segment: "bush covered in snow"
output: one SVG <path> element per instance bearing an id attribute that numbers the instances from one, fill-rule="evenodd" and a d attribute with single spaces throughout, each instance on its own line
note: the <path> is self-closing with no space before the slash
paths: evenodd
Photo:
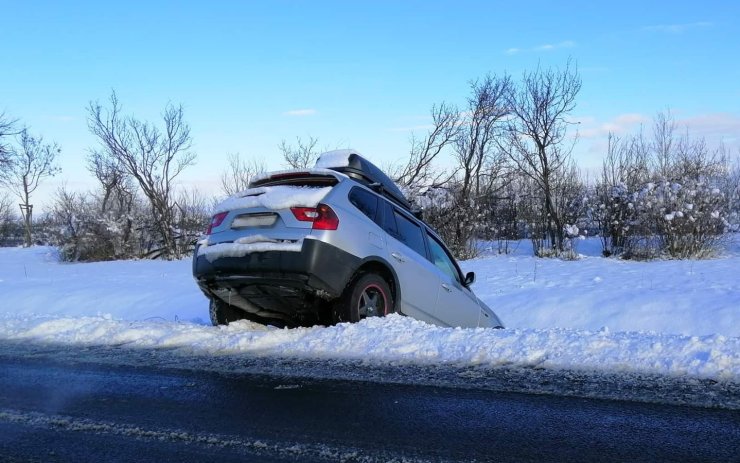
<path id="1" fill-rule="evenodd" d="M 52 212 L 46 220 L 45 230 L 50 233 L 49 241 L 59 247 L 61 259 L 69 261 L 100 261 L 143 257 L 156 258 L 163 254 L 163 246 L 155 225 L 153 215 L 146 206 L 146 202 L 129 191 L 113 191 L 108 195 L 92 194 L 82 195 L 62 189 L 57 192 Z M 176 204 L 176 228 L 173 234 L 182 256 L 192 251 L 195 241 L 205 228 L 208 222 L 210 207 L 195 194 L 188 197 L 183 195 Z"/>
<path id="2" fill-rule="evenodd" d="M 17 245 L 23 243 L 23 227 L 21 221 L 14 212 L 13 202 L 8 196 L 0 196 L 0 246 Z"/>
<path id="3" fill-rule="evenodd" d="M 596 201 L 590 206 L 590 217 L 599 227 L 605 256 L 616 255 L 628 258 L 648 259 L 664 256 L 675 258 L 707 257 L 713 254 L 730 225 L 732 184 L 727 157 L 721 148 L 713 152 L 708 150 L 703 140 L 693 140 L 687 135 L 679 138 L 674 135 L 676 126 L 668 114 L 659 114 L 655 122 L 653 139 L 648 141 L 640 134 L 624 141 L 610 136 L 608 153 L 604 162 L 601 178 L 593 191 Z"/>

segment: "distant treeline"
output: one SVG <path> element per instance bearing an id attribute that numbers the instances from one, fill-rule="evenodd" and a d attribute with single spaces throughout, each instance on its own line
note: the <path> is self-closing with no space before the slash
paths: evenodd
<path id="1" fill-rule="evenodd" d="M 512 240 L 531 239 L 536 256 L 574 257 L 577 237 L 598 235 L 602 239 L 604 255 L 638 259 L 707 257 L 713 255 L 727 233 L 740 230 L 740 165 L 737 153 L 729 153 L 723 146 L 709 147 L 704 139 L 693 137 L 688 129 L 679 128 L 669 112 L 658 113 L 651 126 L 625 138 L 610 134 L 600 174 L 587 180 L 571 154 L 577 141 L 577 126 L 571 118 L 582 83 L 576 67 L 569 61 L 561 68 L 538 68 L 515 79 L 508 75 L 488 75 L 472 82 L 464 106 L 440 103 L 431 108 L 432 126 L 425 135 L 412 137 L 405 161 L 385 168 L 460 259 L 476 256 L 479 240 L 489 240 L 504 254 Z M 179 258 L 190 253 L 197 238 L 207 226 L 215 199 L 177 186 L 175 179 L 197 159 L 181 106 L 168 105 L 159 124 L 124 115 L 114 92 L 105 106 L 93 101 L 88 108 L 88 127 L 98 141 L 88 158 L 88 168 L 99 183 L 93 191 L 77 192 L 62 188 L 57 192 L 51 209 L 41 216 L 33 214 L 32 194 L 41 181 L 59 172 L 56 163 L 61 148 L 32 135 L 7 115 L 0 116 L 0 245 L 47 243 L 58 245 L 65 259 L 86 261 L 131 258 Z M 245 189 L 251 177 L 265 169 L 259 161 L 238 155 L 230 155 L 221 177 L 223 196 Z M 295 145 L 283 141 L 278 147 L 287 167 L 301 168 L 311 166 L 320 152 L 317 138 L 297 139 Z"/>

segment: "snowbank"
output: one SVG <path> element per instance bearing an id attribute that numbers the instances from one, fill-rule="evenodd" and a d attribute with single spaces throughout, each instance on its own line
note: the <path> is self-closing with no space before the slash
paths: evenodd
<path id="1" fill-rule="evenodd" d="M 512 255 L 497 255 L 490 249 L 483 257 L 462 263 L 463 271 L 476 271 L 478 281 L 474 286 L 475 293 L 497 312 L 507 328 L 531 328 L 546 329 L 556 327 L 595 331 L 607 326 L 612 331 L 638 331 L 701 336 L 716 334 L 740 338 L 740 249 L 736 241 L 730 242 L 726 256 L 709 260 L 669 260 L 642 262 L 607 259 L 600 256 L 601 249 L 598 239 L 577 241 L 577 250 L 582 256 L 576 261 L 531 258 L 531 245 L 527 242 L 513 243 L 517 247 Z"/>
<path id="2" fill-rule="evenodd" d="M 165 348 L 203 354 L 245 353 L 254 355 L 324 359 L 358 360 L 372 364 L 441 364 L 490 366 L 511 365 L 555 369 L 646 373 L 726 380 L 740 380 L 740 338 L 728 338 L 718 335 L 693 337 L 632 333 L 611 333 L 607 330 L 596 332 L 557 329 L 539 330 L 450 329 L 432 326 L 400 315 L 392 315 L 384 319 L 369 319 L 357 324 L 341 324 L 336 326 L 292 329 L 279 329 L 242 321 L 218 328 L 186 323 L 169 323 L 146 321 L 128 322 L 104 317 L 60 318 L 37 317 L 0 319 L 0 332 L 5 339 L 45 342 Z"/>
<path id="3" fill-rule="evenodd" d="M 477 271 L 476 293 L 501 316 L 507 330 L 438 328 L 401 316 L 370 320 L 354 325 L 283 330 L 242 322 L 225 327 L 208 327 L 207 303 L 190 276 L 190 262 L 131 261 L 82 264 L 60 264 L 54 248 L 0 248 L 0 339 L 87 344 L 127 345 L 170 348 L 209 354 L 242 352 L 257 355 L 352 359 L 381 363 L 513 365 L 605 371 L 648 372 L 669 375 L 687 375 L 703 378 L 740 380 L 740 247 L 734 245 L 725 257 L 707 261 L 628 262 L 596 257 L 598 243 L 586 240 L 578 251 L 587 255 L 576 261 L 531 258 L 523 242 L 513 255 L 495 255 L 491 251 L 484 257 L 463 263 L 464 270 Z"/>

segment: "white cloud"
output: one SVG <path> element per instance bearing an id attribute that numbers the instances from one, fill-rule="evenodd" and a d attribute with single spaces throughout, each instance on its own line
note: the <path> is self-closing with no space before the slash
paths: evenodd
<path id="1" fill-rule="evenodd" d="M 672 24 L 654 25 L 643 27 L 642 30 L 649 32 L 654 32 L 676 34 L 683 33 L 690 30 L 707 28 L 713 26 L 713 23 L 705 21 L 700 21 L 700 22 L 677 24 Z"/>
<path id="2" fill-rule="evenodd" d="M 685 117 L 674 117 L 677 129 L 677 136 L 683 135 L 684 131 L 688 128 L 689 135 L 694 138 L 705 138 L 711 142 L 717 142 L 721 140 L 729 140 L 740 139 L 740 115 L 728 113 L 706 113 Z M 606 137 L 610 133 L 620 136 L 628 134 L 636 133 L 641 125 L 645 127 L 646 135 L 650 135 L 653 124 L 653 116 L 649 116 L 638 113 L 624 113 L 606 121 L 600 121 L 595 118 L 586 116 L 582 117 L 573 117 L 571 121 L 580 123 L 579 136 L 585 139 Z"/>
<path id="3" fill-rule="evenodd" d="M 611 133 L 623 139 L 638 134 L 641 126 L 647 139 L 652 138 L 653 122 L 653 117 L 637 113 L 625 113 L 604 121 L 588 116 L 573 117 L 568 120 L 572 123 L 579 123 L 578 133 L 582 143 L 578 144 L 575 152 L 582 166 L 592 170 L 598 168 L 608 147 L 608 135 Z M 710 149 L 716 149 L 722 142 L 730 153 L 740 153 L 740 114 L 724 113 L 704 113 L 675 119 L 676 127 L 675 135 L 679 137 L 684 136 L 687 132 L 692 139 L 705 139 Z"/>
<path id="4" fill-rule="evenodd" d="M 294 110 L 290 110 L 283 113 L 284 116 L 299 117 L 312 116 L 318 114 L 318 111 L 314 109 L 296 109 Z"/>
<path id="5" fill-rule="evenodd" d="M 570 40 L 566 40 L 558 43 L 550 43 L 544 44 L 530 48 L 523 48 L 513 47 L 508 49 L 504 51 L 505 54 L 512 55 L 520 53 L 531 52 L 547 52 L 557 50 L 557 49 L 572 48 L 576 46 L 576 42 Z"/>
<path id="6" fill-rule="evenodd" d="M 575 46 L 575 42 L 569 40 L 565 41 L 555 44 L 546 44 L 533 48 L 534 51 L 552 51 L 558 49 L 567 48 L 571 48 Z"/>
<path id="7" fill-rule="evenodd" d="M 676 120 L 678 126 L 687 128 L 691 136 L 696 138 L 703 137 L 708 141 L 717 143 L 721 141 L 725 142 L 730 146 L 738 144 L 740 140 L 740 115 L 727 113 L 707 113 Z"/>
<path id="8" fill-rule="evenodd" d="M 601 122 L 592 117 L 585 117 L 580 119 L 581 126 L 579 129 L 579 137 L 586 139 L 590 139 L 607 137 L 611 133 L 615 135 L 622 135 L 631 132 L 639 125 L 650 121 L 650 117 L 637 113 L 628 113 L 619 115 L 608 121 Z"/>

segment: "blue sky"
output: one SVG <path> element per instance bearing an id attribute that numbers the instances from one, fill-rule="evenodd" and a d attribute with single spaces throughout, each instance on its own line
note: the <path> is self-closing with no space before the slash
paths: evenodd
<path id="1" fill-rule="evenodd" d="M 64 181 L 72 189 L 86 190 L 94 185 L 84 169 L 85 154 L 96 142 L 87 130 L 86 107 L 92 99 L 104 102 L 114 88 L 126 111 L 144 119 L 156 119 L 167 102 L 182 103 L 191 128 L 199 163 L 182 177 L 185 182 L 215 189 L 228 152 L 264 159 L 270 167 L 281 168 L 277 147 L 282 139 L 317 137 L 322 147 L 354 147 L 381 165 L 405 158 L 411 133 L 423 134 L 431 105 L 441 102 L 463 103 L 471 80 L 489 73 L 511 73 L 515 78 L 539 65 L 562 67 L 570 56 L 577 64 L 584 84 L 573 117 L 579 121 L 581 139 L 575 152 L 585 167 L 599 165 L 605 134 L 635 131 L 658 111 L 669 107 L 678 121 L 712 142 L 723 140 L 736 151 L 740 144 L 740 3 L 730 1 L 604 2 L 390 1 L 80 2 L 1 1 L 3 42 L 0 75 L 0 110 L 24 122 L 33 132 L 62 145 L 62 174 L 44 187 L 39 202 Z"/>

